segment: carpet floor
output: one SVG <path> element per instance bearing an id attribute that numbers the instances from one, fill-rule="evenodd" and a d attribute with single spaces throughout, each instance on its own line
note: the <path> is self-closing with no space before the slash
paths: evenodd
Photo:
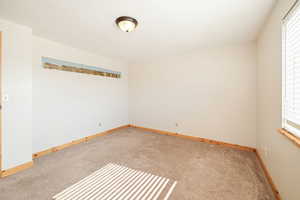
<path id="1" fill-rule="evenodd" d="M 35 159 L 33 167 L 17 174 L 1 179 L 0 180 L 0 199 L 11 200 L 51 200 L 53 196 L 68 187 L 84 178 L 108 163 L 117 163 L 134 169 L 143 171 L 178 181 L 177 185 L 169 199 L 172 200 L 275 200 L 274 196 L 261 167 L 255 153 L 243 151 L 221 146 L 198 142 L 171 136 L 161 135 L 133 128 L 127 128 L 116 131 L 112 134 L 97 138 L 88 142 L 73 146 L 69 148 Z"/>

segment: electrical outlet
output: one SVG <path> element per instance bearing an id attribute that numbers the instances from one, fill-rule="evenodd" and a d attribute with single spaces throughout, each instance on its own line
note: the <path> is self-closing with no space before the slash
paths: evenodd
<path id="1" fill-rule="evenodd" d="M 100 123 L 99 121 L 98 126 L 101 127 L 102 125 L 101 121 Z"/>
<path id="2" fill-rule="evenodd" d="M 4 94 L 2 98 L 3 103 L 4 102 L 8 102 L 9 99 L 8 94 Z"/>
<path id="3" fill-rule="evenodd" d="M 266 158 L 267 156 L 268 158 L 269 153 L 269 149 L 267 147 L 263 147 L 263 152 Z"/>
<path id="4" fill-rule="evenodd" d="M 176 122 L 175 125 L 177 127 L 180 125 Z"/>
<path id="5" fill-rule="evenodd" d="M 268 147 L 267 149 L 266 147 L 266 157 L 269 157 L 270 152 Z"/>

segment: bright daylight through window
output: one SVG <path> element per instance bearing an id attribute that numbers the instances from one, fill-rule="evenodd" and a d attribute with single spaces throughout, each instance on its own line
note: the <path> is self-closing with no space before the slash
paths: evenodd
<path id="1" fill-rule="evenodd" d="M 290 13 L 284 20 L 283 25 L 283 88 L 282 92 L 283 96 L 283 116 L 282 114 L 283 122 L 283 128 L 295 135 L 300 137 L 300 8 L 299 3 Z"/>

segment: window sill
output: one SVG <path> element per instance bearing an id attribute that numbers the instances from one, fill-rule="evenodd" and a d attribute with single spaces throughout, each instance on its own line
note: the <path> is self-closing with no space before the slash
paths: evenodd
<path id="1" fill-rule="evenodd" d="M 278 132 L 283 135 L 287 137 L 287 138 L 293 142 L 299 147 L 300 147 L 300 138 L 294 135 L 288 131 L 282 128 L 277 130 L 279 131 Z"/>

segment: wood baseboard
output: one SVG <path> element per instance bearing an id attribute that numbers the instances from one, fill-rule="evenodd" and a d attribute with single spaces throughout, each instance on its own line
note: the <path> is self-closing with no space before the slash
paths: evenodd
<path id="1" fill-rule="evenodd" d="M 168 135 L 182 138 L 189 139 L 194 141 L 203 142 L 211 144 L 220 145 L 245 151 L 256 152 L 256 149 L 254 148 L 240 145 L 223 142 L 209 139 L 197 137 L 195 136 L 190 136 L 173 132 L 165 131 L 160 130 L 156 129 L 141 127 L 142 126 L 128 125 L 131 127 L 137 128 L 152 132 L 164 135 Z"/>
<path id="2" fill-rule="evenodd" d="M 40 152 L 34 153 L 33 155 L 33 159 L 46 155 L 53 152 L 56 152 L 71 146 L 85 142 L 86 142 L 100 136 L 103 136 L 111 133 L 117 130 L 129 127 L 129 125 L 125 125 L 123 126 L 122 126 L 105 131 L 100 133 L 89 136 L 76 140 L 70 142 L 65 144 L 53 147 Z"/>
<path id="3" fill-rule="evenodd" d="M 19 172 L 29 168 L 33 166 L 33 161 L 29 161 L 31 162 L 28 162 L 18 166 L 5 170 L 4 169 L 1 173 L 1 178 L 12 175 Z"/>
<path id="4" fill-rule="evenodd" d="M 174 132 L 164 131 L 156 129 L 142 127 L 133 125 L 129 125 L 130 127 L 137 128 L 156 133 L 164 135 L 168 135 L 178 137 L 206 143 L 220 145 L 236 149 L 252 152 L 254 152 L 258 158 L 258 159 L 268 181 L 277 200 L 281 200 L 281 198 L 279 192 L 272 179 L 261 157 L 256 149 L 254 148 L 240 145 L 227 143 L 214 140 L 197 137 L 193 136 L 189 136 L 181 134 L 176 133 Z"/>
<path id="5" fill-rule="evenodd" d="M 72 141 L 72 142 L 57 146 L 37 153 L 33 154 L 33 158 L 37 158 L 48 154 L 54 152 L 64 149 L 68 147 L 88 141 L 97 137 L 106 135 L 111 133 L 117 130 L 129 127 L 137 128 L 156 133 L 164 135 L 168 135 L 182 138 L 200 142 L 204 142 L 206 143 L 220 145 L 236 149 L 253 152 L 256 153 L 256 154 L 264 172 L 277 200 L 281 200 L 280 194 L 271 177 L 260 155 L 256 149 L 254 148 L 240 145 L 227 143 L 214 140 L 191 136 L 180 134 L 174 132 L 164 131 L 156 129 L 148 128 L 132 125 L 125 125 L 96 134 Z M 5 177 L 11 175 L 29 168 L 33 166 L 33 161 L 26 163 L 13 168 L 1 171 L 1 173 L 0 178 Z"/>
<path id="6" fill-rule="evenodd" d="M 262 168 L 264 172 L 265 176 L 266 176 L 269 183 L 275 196 L 277 200 L 281 200 L 281 197 L 279 191 L 275 185 L 273 180 L 270 174 L 267 169 L 267 168 L 262 159 L 262 158 L 257 150 L 255 152 Z"/>

